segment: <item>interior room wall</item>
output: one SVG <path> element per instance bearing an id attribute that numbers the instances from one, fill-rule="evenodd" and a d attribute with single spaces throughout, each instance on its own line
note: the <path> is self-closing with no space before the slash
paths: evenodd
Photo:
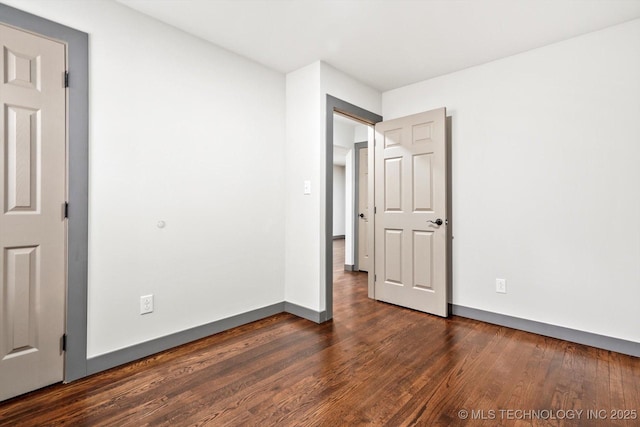
<path id="1" fill-rule="evenodd" d="M 318 278 L 320 274 L 320 240 L 319 236 L 320 210 L 320 152 L 323 147 L 321 143 L 320 63 L 316 62 L 286 75 L 286 132 L 285 165 L 286 198 L 285 233 L 285 300 L 302 307 L 319 312 Z M 304 195 L 304 181 L 310 181 L 311 194 Z"/>
<path id="2" fill-rule="evenodd" d="M 640 169 L 636 164 L 640 154 L 640 21 L 635 21 L 382 94 L 320 61 L 284 76 L 111 1 L 2 0 L 6 4 L 90 33 L 90 180 L 88 356 L 96 356 L 285 300 L 318 311 L 325 310 L 324 199 L 326 93 L 390 118 L 446 105 L 453 124 L 453 150 L 454 304 L 640 342 L 636 302 L 640 299 Z M 140 295 L 155 294 L 155 313 L 138 315 Z M 507 278 L 507 295 L 495 294 L 495 277 Z M 311 182 L 311 195 L 302 194 L 305 180 Z"/>
<path id="3" fill-rule="evenodd" d="M 363 124 L 359 124 L 355 126 L 354 133 L 354 142 L 363 142 L 367 141 L 368 137 L 368 131 L 369 127 Z"/>
<path id="4" fill-rule="evenodd" d="M 640 142 L 640 19 L 479 66 L 383 93 L 383 109 L 385 120 L 444 106 L 452 120 L 453 214 L 453 304 L 489 311 L 640 343 L 638 302 L 640 298 Z M 507 279 L 507 294 L 495 293 L 495 278 Z"/>
<path id="5" fill-rule="evenodd" d="M 7 0 L 6 4 L 89 33 L 90 101 L 90 169 L 88 319 L 88 357 L 92 357 L 279 302 L 284 300 L 284 185 L 285 85 L 284 76 L 111 1 L 89 1 Z M 140 295 L 154 294 L 155 312 L 142 316 L 138 313 Z M 165 221 L 165 228 L 157 228 L 158 221 Z"/>
<path id="6" fill-rule="evenodd" d="M 334 146 L 342 147 L 348 149 L 352 149 L 354 144 L 354 140 L 355 130 L 356 125 L 355 122 L 351 123 L 352 122 L 347 120 L 349 119 L 340 118 L 334 119 L 333 134 L 334 141 Z"/>
<path id="7" fill-rule="evenodd" d="M 287 118 L 286 135 L 286 213 L 285 244 L 286 248 L 285 281 L 285 299 L 289 302 L 321 313 L 326 309 L 325 296 L 325 264 L 324 250 L 326 241 L 324 218 L 326 190 L 324 183 L 326 157 L 325 127 L 326 123 L 326 94 L 331 95 L 379 114 L 381 110 L 381 93 L 322 62 L 318 61 L 286 75 L 286 112 Z M 310 180 L 312 191 L 310 195 L 302 194 L 304 180 Z"/>

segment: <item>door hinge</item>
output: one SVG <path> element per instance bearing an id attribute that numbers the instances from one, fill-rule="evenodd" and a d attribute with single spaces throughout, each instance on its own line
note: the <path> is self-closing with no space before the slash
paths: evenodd
<path id="1" fill-rule="evenodd" d="M 67 202 L 65 202 L 64 207 L 64 218 L 68 218 L 69 216 L 69 203 Z"/>
<path id="2" fill-rule="evenodd" d="M 65 71 L 64 76 L 64 87 L 67 88 L 69 87 L 69 72 L 67 71 Z"/>
<path id="3" fill-rule="evenodd" d="M 61 348 L 63 352 L 67 350 L 67 335 L 65 332 L 61 338 Z"/>
<path id="4" fill-rule="evenodd" d="M 377 276 L 378 275 L 374 274 L 374 282 L 378 281 L 377 280 Z"/>
<path id="5" fill-rule="evenodd" d="M 378 213 L 377 212 L 377 207 L 374 207 L 374 214 Z"/>

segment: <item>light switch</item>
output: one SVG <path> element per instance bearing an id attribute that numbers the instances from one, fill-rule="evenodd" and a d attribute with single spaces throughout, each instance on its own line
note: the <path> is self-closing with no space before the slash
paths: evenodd
<path id="1" fill-rule="evenodd" d="M 311 183 L 309 180 L 305 180 L 304 183 L 304 195 L 310 195 L 311 193 Z"/>

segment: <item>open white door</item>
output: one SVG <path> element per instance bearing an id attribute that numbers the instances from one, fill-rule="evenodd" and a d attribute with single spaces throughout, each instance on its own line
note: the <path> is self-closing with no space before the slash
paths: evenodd
<path id="1" fill-rule="evenodd" d="M 368 229 L 369 215 L 368 190 L 368 147 L 363 147 L 355 151 L 358 158 L 358 175 L 357 179 L 358 191 L 358 199 L 357 203 L 358 209 L 357 216 L 358 214 L 358 270 L 367 272 L 370 270 L 369 261 Z"/>
<path id="2" fill-rule="evenodd" d="M 448 313 L 447 264 L 447 152 L 446 147 L 445 108 L 378 123 L 375 127 L 375 299 L 410 308 L 446 317 Z"/>
<path id="3" fill-rule="evenodd" d="M 2 140 L 2 158 L 0 162 L 0 287 L 0 401 L 63 380 L 63 356 L 61 344 L 65 323 L 65 222 L 63 210 L 66 191 L 66 98 L 64 83 L 66 45 L 0 24 L 0 42 L 3 52 L 0 56 L 0 102 L 2 106 L 0 133 Z"/>

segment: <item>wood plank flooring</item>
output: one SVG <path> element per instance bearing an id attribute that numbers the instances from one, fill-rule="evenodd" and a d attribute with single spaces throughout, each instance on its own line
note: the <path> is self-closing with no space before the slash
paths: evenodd
<path id="1" fill-rule="evenodd" d="M 640 359 L 458 317 L 444 319 L 369 300 L 365 273 L 344 272 L 343 241 L 336 241 L 334 268 L 334 321 L 320 325 L 283 313 L 65 385 L 58 384 L 0 404 L 0 426 L 202 426 L 356 426 L 360 425 L 417 426 L 640 426 Z"/>

